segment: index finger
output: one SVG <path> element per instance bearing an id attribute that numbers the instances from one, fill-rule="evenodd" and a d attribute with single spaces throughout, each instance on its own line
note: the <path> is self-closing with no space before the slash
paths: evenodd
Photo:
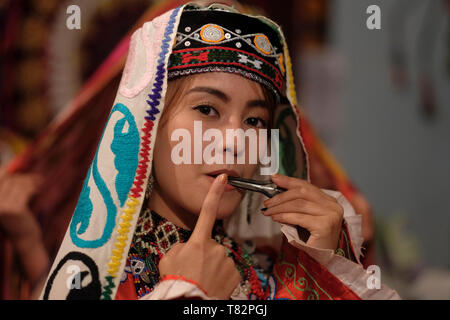
<path id="1" fill-rule="evenodd" d="M 276 174 L 271 176 L 272 181 L 277 185 L 288 190 L 292 189 L 296 189 L 305 188 L 313 191 L 320 196 L 329 200 L 334 201 L 333 197 L 321 191 L 318 187 L 307 181 L 298 178 L 277 174 Z M 280 194 L 276 195 L 279 196 Z"/>
<path id="2" fill-rule="evenodd" d="M 205 198 L 195 227 L 191 236 L 191 240 L 202 240 L 211 239 L 211 235 L 212 231 L 216 218 L 219 202 L 223 194 L 227 180 L 227 174 L 221 174 L 215 179 L 208 192 Z"/>

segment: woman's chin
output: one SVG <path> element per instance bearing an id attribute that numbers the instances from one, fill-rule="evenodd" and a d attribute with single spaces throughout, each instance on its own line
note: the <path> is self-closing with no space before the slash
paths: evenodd
<path id="1" fill-rule="evenodd" d="M 236 196 L 231 199 L 226 199 L 222 198 L 222 201 L 220 201 L 216 215 L 216 220 L 220 220 L 225 219 L 231 216 L 236 210 L 236 209 L 239 205 L 241 198 Z M 196 210 L 188 210 L 191 212 L 195 212 L 197 213 L 193 213 L 198 216 L 201 210 L 201 206 L 200 206 L 198 211 Z"/>

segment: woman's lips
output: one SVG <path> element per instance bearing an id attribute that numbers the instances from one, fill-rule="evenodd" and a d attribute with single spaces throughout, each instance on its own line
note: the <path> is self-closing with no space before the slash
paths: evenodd
<path id="1" fill-rule="evenodd" d="M 228 176 L 239 177 L 241 176 L 234 170 L 222 169 L 220 170 L 218 170 L 207 173 L 207 175 L 209 175 L 215 177 L 223 173 L 226 173 Z"/>

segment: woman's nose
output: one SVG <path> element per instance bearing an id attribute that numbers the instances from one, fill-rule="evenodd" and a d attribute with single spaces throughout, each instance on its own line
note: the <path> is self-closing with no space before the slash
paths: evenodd
<path id="1" fill-rule="evenodd" d="M 222 134 L 224 138 L 223 144 L 224 146 L 223 152 L 229 157 L 238 158 L 245 155 L 245 148 L 246 150 L 245 141 L 245 134 L 244 129 L 240 120 L 236 119 L 230 119 L 227 123 L 222 129 Z M 233 162 L 236 163 L 236 161 Z"/>

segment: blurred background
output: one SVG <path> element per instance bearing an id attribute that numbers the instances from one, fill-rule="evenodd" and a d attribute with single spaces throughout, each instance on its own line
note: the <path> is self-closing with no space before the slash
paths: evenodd
<path id="1" fill-rule="evenodd" d="M 294 69 L 299 103 L 321 146 L 328 153 L 317 152 L 318 165 L 312 167 L 313 183 L 341 190 L 337 175 L 351 182 L 352 204 L 366 217 L 363 232 L 366 242 L 365 266 L 375 264 L 381 267 L 381 281 L 395 289 L 404 299 L 450 299 L 450 94 L 450 0 L 277 0 L 230 1 L 244 11 L 264 14 L 280 24 L 287 37 Z M 39 188 L 27 187 L 22 202 L 30 204 L 30 217 L 14 220 L 39 226 L 48 259 L 52 262 L 68 224 L 102 128 L 112 104 L 120 78 L 127 46 L 126 39 L 134 28 L 162 12 L 188 1 L 157 0 L 0 0 L 0 163 L 3 185 L 10 185 L 13 174 L 29 180 L 40 174 Z M 29 299 L 37 277 L 27 270 L 27 260 L 33 259 L 29 249 L 17 247 L 12 240 L 16 235 L 9 231 L 2 209 L 11 198 L 0 194 L 0 299 Z M 70 30 L 66 23 L 71 14 L 66 9 L 73 4 L 80 6 L 81 28 Z M 25 215 L 26 205 L 16 204 L 17 216 Z M 370 5 L 376 5 L 379 10 L 367 12 Z"/>

